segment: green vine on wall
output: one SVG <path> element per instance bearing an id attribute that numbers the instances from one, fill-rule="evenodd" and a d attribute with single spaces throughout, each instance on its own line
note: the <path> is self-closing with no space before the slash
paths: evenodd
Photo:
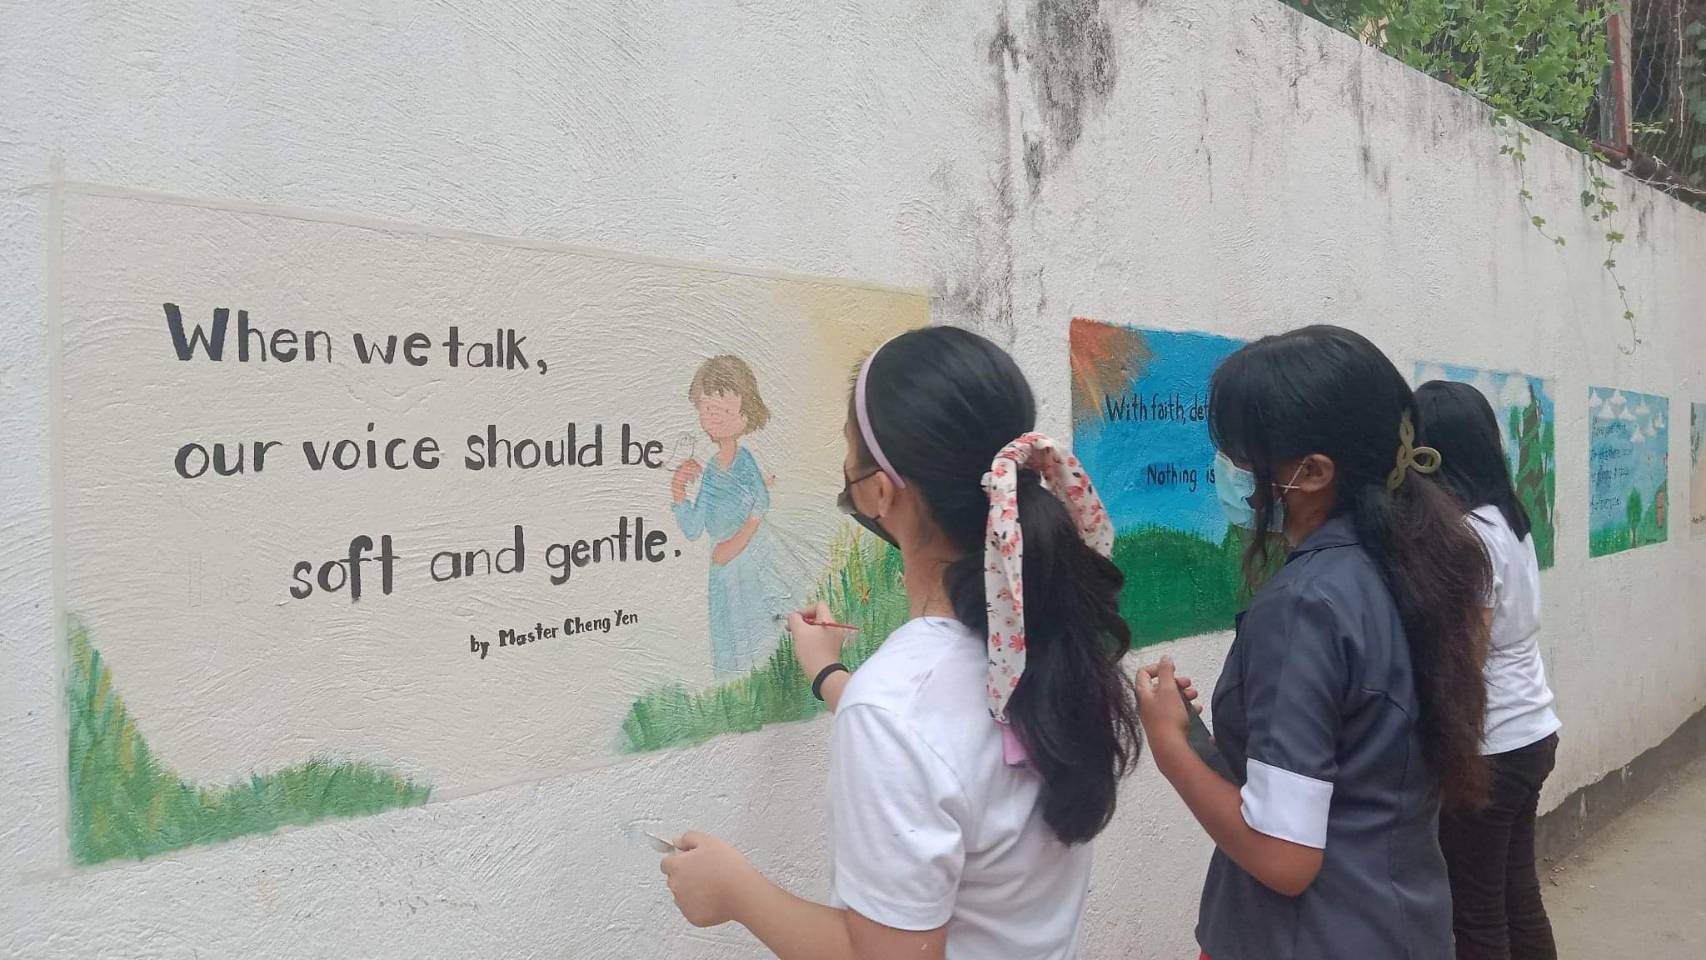
<path id="1" fill-rule="evenodd" d="M 1510 157 L 1517 171 L 1520 205 L 1532 228 L 1560 248 L 1567 242 L 1532 206 L 1533 197 L 1526 180 L 1527 149 L 1532 139 L 1512 119 L 1536 128 L 1590 156 L 1583 206 L 1605 231 L 1606 250 L 1602 265 L 1614 282 L 1631 332 L 1632 345 L 1619 344 L 1620 351 L 1631 354 L 1641 343 L 1627 289 L 1617 274 L 1616 248 L 1626 239 L 1610 220 L 1619 208 L 1606 194 L 1611 184 L 1600 174 L 1603 167 L 1591 159 L 1592 143 L 1581 130 L 1609 61 L 1605 40 L 1606 20 L 1617 8 L 1605 0 L 1286 0 L 1290 5 L 1381 50 L 1413 67 L 1469 93 L 1495 108 L 1494 125 L 1514 134 L 1500 148 L 1500 155 Z"/>
<path id="2" fill-rule="evenodd" d="M 1636 323 L 1636 316 L 1628 299 L 1627 287 L 1617 273 L 1616 249 L 1627 237 L 1612 225 L 1611 218 L 1620 208 L 1606 193 L 1612 184 L 1601 175 L 1602 166 L 1590 157 L 1583 157 L 1588 166 L 1589 187 L 1581 192 L 1582 207 L 1590 212 L 1592 222 L 1604 225 L 1605 254 L 1601 265 L 1613 281 L 1623 308 L 1622 318 L 1630 327 L 1631 345 L 1618 344 L 1619 351 L 1627 355 L 1632 354 L 1642 343 Z M 1519 188 L 1518 197 L 1524 214 L 1533 228 L 1543 237 L 1560 248 L 1568 245 L 1565 237 L 1549 229 L 1546 218 L 1536 213 L 1531 206 L 1534 196 L 1527 184 L 1526 173 L 1527 148 L 1533 140 L 1520 126 L 1512 124 L 1510 116 L 1501 113 L 1494 116 L 1494 124 L 1512 135 L 1500 148 L 1500 154 L 1511 158 L 1517 174 Z"/>
<path id="3" fill-rule="evenodd" d="M 1511 128 L 1515 131 L 1514 141 L 1501 145 L 1499 153 L 1503 156 L 1510 156 L 1517 172 L 1519 187 L 1518 199 L 1526 217 L 1539 234 L 1559 247 L 1565 246 L 1567 241 L 1564 237 L 1548 230 L 1546 219 L 1535 213 L 1531 207 L 1533 196 L 1527 185 L 1526 174 L 1526 148 L 1531 142 L 1531 138 L 1519 128 Z M 1509 116 L 1499 113 L 1494 119 L 1495 126 L 1510 128 Z"/>
<path id="4" fill-rule="evenodd" d="M 1591 211 L 1592 222 L 1605 225 L 1605 255 L 1602 265 L 1615 284 L 1623 309 L 1623 318 L 1630 326 L 1631 344 L 1626 347 L 1621 343 L 1617 344 L 1621 353 L 1632 354 L 1642 343 L 1635 321 L 1636 316 L 1628 300 L 1627 288 L 1617 273 L 1616 249 L 1625 239 L 1625 235 L 1612 226 L 1610 218 L 1620 208 L 1605 194 L 1611 185 L 1600 173 L 1599 169 L 1588 169 L 1591 189 L 1584 190 L 1581 195 L 1583 208 Z M 1597 162 L 1587 157 L 1588 164 L 1597 166 Z"/>

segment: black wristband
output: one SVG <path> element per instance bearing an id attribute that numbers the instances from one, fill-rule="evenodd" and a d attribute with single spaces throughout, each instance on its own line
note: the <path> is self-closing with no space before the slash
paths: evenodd
<path id="1" fill-rule="evenodd" d="M 849 668 L 839 662 L 834 662 L 821 670 L 811 684 L 811 694 L 817 700 L 823 703 L 825 699 L 822 693 L 822 686 L 827 679 L 836 672 L 850 672 Z"/>

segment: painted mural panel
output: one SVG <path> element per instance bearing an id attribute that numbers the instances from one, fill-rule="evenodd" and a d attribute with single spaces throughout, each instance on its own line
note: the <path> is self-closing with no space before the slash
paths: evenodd
<path id="1" fill-rule="evenodd" d="M 1101 491 L 1117 532 L 1113 558 L 1127 577 L 1120 604 L 1136 643 L 1144 644 L 1231 628 L 1242 598 L 1241 535 L 1227 523 L 1214 492 L 1214 452 L 1207 425 L 1207 390 L 1213 369 L 1243 342 L 1210 334 L 1142 329 L 1075 318 L 1070 331 L 1074 449 Z"/>
<path id="2" fill-rule="evenodd" d="M 1667 540 L 1669 427 L 1668 398 L 1605 387 L 1592 387 L 1589 391 L 1588 407 L 1590 431 L 1590 505 L 1589 556 L 1599 557 Z"/>
<path id="3" fill-rule="evenodd" d="M 1692 404 L 1691 410 L 1690 450 L 1691 468 L 1690 504 L 1691 516 L 1691 535 L 1696 536 L 1706 535 L 1706 448 L 1706 412 L 1706 404 Z"/>
<path id="4" fill-rule="evenodd" d="M 1553 385 L 1546 379 L 1519 372 L 1487 370 L 1473 367 L 1419 362 L 1414 373 L 1416 386 L 1436 379 L 1473 384 L 1489 402 L 1499 422 L 1501 438 L 1517 493 L 1531 519 L 1533 540 L 1540 568 L 1547 569 L 1555 564 L 1556 518 L 1555 406 Z"/>
<path id="5" fill-rule="evenodd" d="M 818 708 L 793 662 L 778 615 L 820 595 L 879 640 L 906 611 L 893 553 L 851 532 L 837 511 L 848 371 L 881 339 L 928 321 L 921 294 L 315 216 L 223 207 L 89 188 L 68 193 L 62 215 L 58 539 L 69 662 L 72 853 L 80 863 L 132 857 L 328 817 L 364 814 L 612 761 L 624 754 L 812 715 Z"/>

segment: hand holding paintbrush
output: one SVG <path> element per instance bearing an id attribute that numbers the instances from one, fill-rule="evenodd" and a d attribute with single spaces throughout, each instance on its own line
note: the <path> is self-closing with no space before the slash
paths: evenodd
<path id="1" fill-rule="evenodd" d="M 856 627 L 836 622 L 827 604 L 820 602 L 787 616 L 788 628 L 793 641 L 796 655 L 805 679 L 812 684 L 813 695 L 828 704 L 832 711 L 847 680 L 847 669 L 839 660 L 843 644 L 849 634 L 856 632 Z"/>

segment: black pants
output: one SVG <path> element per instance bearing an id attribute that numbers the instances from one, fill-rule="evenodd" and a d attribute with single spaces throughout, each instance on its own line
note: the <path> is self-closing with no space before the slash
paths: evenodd
<path id="1" fill-rule="evenodd" d="M 1553 931 L 1543 905 L 1536 865 L 1535 834 L 1538 799 L 1542 785 L 1555 766 L 1558 737 L 1554 735 L 1532 745 L 1491 757 L 1491 799 L 1487 808 L 1469 813 L 1441 815 L 1440 838 L 1448 866 L 1453 899 L 1457 960 L 1557 960 Z"/>

